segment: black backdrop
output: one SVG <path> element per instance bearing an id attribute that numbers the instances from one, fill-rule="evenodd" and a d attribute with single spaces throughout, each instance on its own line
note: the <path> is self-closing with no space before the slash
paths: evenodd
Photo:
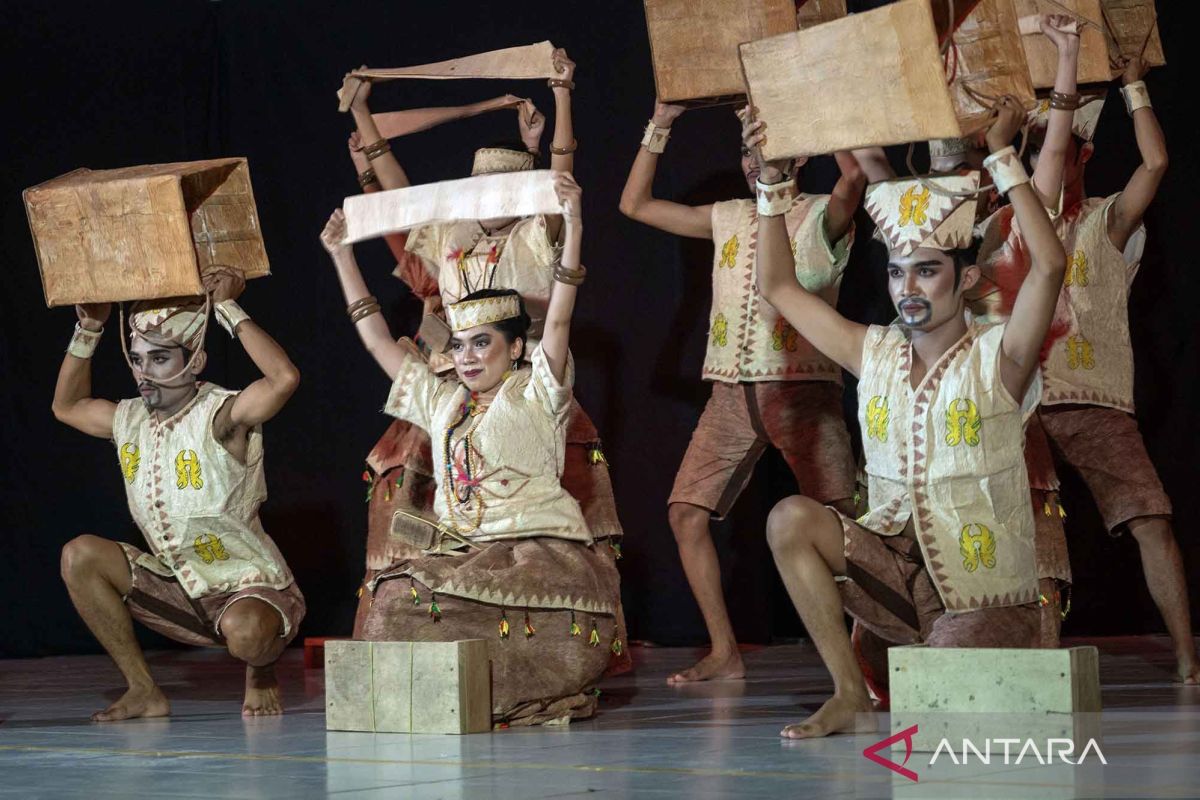
<path id="1" fill-rule="evenodd" d="M 654 98 L 641 3 L 534 0 L 508 3 L 324 2 L 262 0 L 17 3 L 0 4 L 6 109 L 2 197 L 4 241 L 0 411 L 6 448 L 0 494 L 0 655 L 21 656 L 96 650 L 63 591 L 57 567 L 61 544 L 83 531 L 136 542 L 110 446 L 57 424 L 49 411 L 54 378 L 74 320 L 70 309 L 45 310 L 19 191 L 80 166 L 103 168 L 234 155 L 248 156 L 274 277 L 251 283 L 242 305 L 285 346 L 304 375 L 298 395 L 267 429 L 269 499 L 262 514 L 309 599 L 306 634 L 346 634 L 364 561 L 365 515 L 362 458 L 388 423 L 380 411 L 388 386 L 355 339 L 317 233 L 342 197 L 357 190 L 345 147 L 350 119 L 336 113 L 334 94 L 344 70 L 362 63 L 395 67 L 551 38 L 579 63 L 575 104 L 579 175 L 586 201 L 585 263 L 592 269 L 576 315 L 577 392 L 605 438 L 627 538 L 622 573 L 632 637 L 667 643 L 699 643 L 706 636 L 677 560 L 664 506 L 674 473 L 708 390 L 698 379 L 709 296 L 710 245 L 676 239 L 624 219 L 617 210 L 618 195 Z M 1200 289 L 1192 255 L 1198 171 L 1187 105 L 1197 78 L 1178 3 L 1159 2 L 1169 66 L 1150 75 L 1151 92 L 1172 146 L 1172 169 L 1148 220 L 1150 244 L 1132 300 L 1140 420 L 1151 452 L 1178 507 L 1197 480 L 1198 329 L 1193 301 Z M 761 531 L 770 504 L 795 488 L 781 460 L 769 457 L 728 522 L 714 525 L 733 619 L 742 641 L 766 641 L 803 633 L 773 570 Z M 1069 532 L 1078 587 L 1067 633 L 1112 634 L 1162 630 L 1143 583 L 1135 543 L 1105 536 L 1077 481 L 1068 478 Z M 737 169 L 735 121 L 727 109 L 688 112 L 677 125 L 656 186 L 659 195 L 697 203 L 746 194 Z M 397 141 L 395 149 L 416 183 L 461 176 L 468 172 L 473 146 L 515 134 L 513 115 L 494 114 Z M 470 101 L 508 92 L 531 95 L 549 113 L 550 91 L 538 83 L 410 81 L 381 85 L 372 96 L 377 110 Z M 1133 169 L 1136 151 L 1130 125 L 1116 97 L 1102 117 L 1090 183 L 1094 195 L 1117 190 Z M 842 311 L 863 320 L 888 319 L 875 251 L 861 235 L 843 291 Z M 390 272 L 386 249 L 377 241 L 360 247 L 360 259 L 397 332 L 413 331 L 420 309 Z M 255 376 L 246 356 L 218 332 L 210 337 L 209 380 L 239 388 Z M 112 331 L 96 356 L 95 392 L 113 398 L 133 393 Z M 1195 516 L 1182 514 L 1177 529 L 1194 584 L 1200 582 Z M 808 190 L 828 190 L 834 177 L 831 159 L 816 159 L 805 176 Z M 854 11 L 882 4 L 850 1 Z"/>

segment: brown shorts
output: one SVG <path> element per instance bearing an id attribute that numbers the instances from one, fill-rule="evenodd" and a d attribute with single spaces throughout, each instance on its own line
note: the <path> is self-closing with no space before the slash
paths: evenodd
<path id="1" fill-rule="evenodd" d="M 274 607 L 281 616 L 282 638 L 289 642 L 295 637 L 306 610 L 305 600 L 295 582 L 281 590 L 263 586 L 246 588 L 235 592 L 215 594 L 199 598 L 190 598 L 176 578 L 162 576 L 135 563 L 142 552 L 131 545 L 120 543 L 131 569 L 131 589 L 124 599 L 132 617 L 152 629 L 175 641 L 198 646 L 224 646 L 224 638 L 219 629 L 221 617 L 233 603 L 246 598 L 256 598 Z"/>
<path id="2" fill-rule="evenodd" d="M 855 469 L 849 435 L 842 414 L 842 386 L 828 381 L 774 381 L 732 384 L 712 383 L 712 394 L 702 414 L 683 459 L 668 503 L 686 503 L 710 510 L 718 520 L 725 517 L 746 486 L 761 455 L 769 445 L 778 449 L 790 466 L 802 494 L 825 504 L 854 496 Z"/>
<path id="3" fill-rule="evenodd" d="M 1172 515 L 1172 507 L 1149 457 L 1135 419 L 1132 415 L 1116 409 L 1089 405 L 1055 405 L 1042 407 L 1039 415 L 1056 456 L 1077 471 L 1087 485 L 1110 533 L 1115 533 L 1128 521 L 1142 517 Z"/>
<path id="4" fill-rule="evenodd" d="M 923 561 L 919 546 L 915 541 L 901 535 L 881 536 L 866 529 L 837 511 L 844 530 L 847 576 L 839 585 L 846 612 L 873 633 L 894 644 L 924 644 L 943 647 L 1037 647 L 1041 642 L 1041 613 L 1037 604 L 989 608 L 954 614 L 947 613 Z"/>

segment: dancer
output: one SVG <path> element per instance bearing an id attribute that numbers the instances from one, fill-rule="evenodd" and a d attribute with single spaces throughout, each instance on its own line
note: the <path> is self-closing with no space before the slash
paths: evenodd
<path id="1" fill-rule="evenodd" d="M 1023 453 L 1023 412 L 1036 404 L 1038 351 L 1049 325 L 1064 272 L 1063 249 L 1010 144 L 1024 117 L 1017 99 L 1005 96 L 997 105 L 998 117 L 986 135 L 991 155 L 986 162 L 998 190 L 1008 195 L 1025 230 L 1032 265 L 1008 324 L 985 326 L 966 320 L 964 294 L 980 278 L 971 253 L 977 174 L 939 179 L 933 188 L 913 178 L 870 186 L 865 204 L 889 245 L 888 285 L 900 319 L 890 326 L 866 326 L 847 320 L 805 288 L 794 276 L 783 216 L 796 189 L 780 163 L 763 163 L 758 184 L 759 231 L 758 286 L 764 297 L 814 345 L 859 378 L 858 392 L 871 509 L 857 521 L 808 497 L 794 496 L 778 503 L 768 520 L 768 539 L 785 585 L 834 680 L 835 695 L 805 722 L 783 729 L 785 738 L 808 738 L 861 729 L 868 723 L 857 715 L 871 710 L 867 689 L 844 625 L 843 609 L 884 641 L 945 646 L 1036 647 L 1040 638 L 1034 525 Z M 769 133 L 747 107 L 743 131 L 747 147 L 755 152 Z"/>
<path id="2" fill-rule="evenodd" d="M 852 514 L 855 471 L 849 436 L 842 415 L 841 368 L 821 354 L 769 305 L 759 300 L 753 287 L 756 214 L 753 200 L 735 200 L 694 207 L 653 197 L 652 185 L 660 154 L 664 152 L 673 125 L 685 108 L 657 102 L 620 200 L 624 215 L 672 234 L 714 241 L 713 297 L 703 379 L 712 382 L 712 392 L 680 466 L 668 503 L 668 516 L 688 581 L 704 618 L 713 650 L 697 664 L 668 678 L 669 684 L 744 677 L 744 667 L 723 597 L 718 560 L 709 527 L 710 518 L 724 519 L 749 481 L 755 464 L 769 445 L 781 451 L 803 493 Z M 834 306 L 853 237 L 853 217 L 866 182 L 856 164 L 849 160 L 831 196 L 795 194 L 785 216 L 796 276 L 827 303 Z M 751 192 L 760 168 L 744 148 L 740 165 Z"/>
<path id="3" fill-rule="evenodd" d="M 298 387 L 299 373 L 280 346 L 235 303 L 245 281 L 235 270 L 219 269 L 204 276 L 204 284 L 211 297 L 138 302 L 130 316 L 129 363 L 141 397 L 114 403 L 91 395 L 91 359 L 112 309 L 109 304 L 76 306 L 79 320 L 58 377 L 52 409 L 57 419 L 89 435 L 115 443 L 131 513 L 152 551 L 91 535 L 78 536 L 63 547 L 61 571 L 72 601 L 86 624 L 118 666 L 129 690 L 108 708 L 91 716 L 95 722 L 168 715 L 169 701 L 154 680 L 133 634 L 133 618 L 178 642 L 223 648 L 246 665 L 244 716 L 280 714 L 282 707 L 274 663 L 295 634 L 305 611 L 304 599 L 278 549 L 264 531 L 257 512 L 266 495 L 261 425 L 275 416 Z M 239 393 L 197 379 L 206 362 L 204 343 L 210 303 L 221 326 L 239 341 L 263 376 Z"/>
<path id="4" fill-rule="evenodd" d="M 435 433 L 436 523 L 409 518 L 404 534 L 423 550 L 420 556 L 393 564 L 368 586 L 375 599 L 363 633 L 366 638 L 449 641 L 470 638 L 487 638 L 493 667 L 493 718 L 498 724 L 525 725 L 587 717 L 596 711 L 594 688 L 612 654 L 624 650 L 615 619 L 619 598 L 619 579 L 610 557 L 597 547 L 579 506 L 561 485 L 573 371 L 568 345 L 576 289 L 587 273 L 579 264 L 581 191 L 569 173 L 556 175 L 556 190 L 564 208 L 564 249 L 547 309 L 543 339 L 527 354 L 529 318 L 517 291 L 493 289 L 477 291 L 446 307 L 457 381 L 439 378 L 407 339 L 393 340 L 362 278 L 351 249 L 343 244 L 345 216 L 335 211 L 321 238 L 332 257 L 360 338 L 394 383 L 385 411 Z"/>

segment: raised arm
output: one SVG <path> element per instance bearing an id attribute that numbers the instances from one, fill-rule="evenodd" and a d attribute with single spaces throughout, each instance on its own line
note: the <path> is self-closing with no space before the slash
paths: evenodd
<path id="1" fill-rule="evenodd" d="M 1051 106 L 1047 129 L 1032 178 L 1034 188 L 1047 208 L 1057 209 L 1063 181 L 1064 169 L 1075 111 Z M 1071 96 L 1076 94 L 1080 38 L 1077 21 L 1067 15 L 1043 15 L 1039 21 L 1042 32 L 1056 46 L 1058 57 L 1054 91 L 1059 94 Z"/>
<path id="2" fill-rule="evenodd" d="M 830 243 L 837 243 L 849 230 L 853 222 L 854 216 L 861 202 L 866 183 L 866 175 L 853 153 L 845 151 L 833 154 L 841 172 L 840 177 L 833 189 L 827 207 L 825 221 L 825 230 Z"/>
<path id="3" fill-rule="evenodd" d="M 867 183 L 877 183 L 891 180 L 897 177 L 882 147 L 870 147 L 853 150 L 853 155 L 865 176 Z"/>
<path id="4" fill-rule="evenodd" d="M 1020 403 L 1039 366 L 1039 353 L 1050 326 L 1065 274 L 1065 252 L 1045 208 L 1028 181 L 1015 150 L 1011 144 L 1025 117 L 1024 109 L 1015 97 L 1005 95 L 997 104 L 998 116 L 987 133 L 987 145 L 993 155 L 985 163 L 992 173 L 997 189 L 1008 194 L 1029 260 L 1029 270 L 1018 292 L 1002 343 L 1001 378 L 1010 395 Z"/>
<path id="5" fill-rule="evenodd" d="M 818 296 L 807 291 L 797 279 L 784 213 L 788 204 L 780 204 L 776 213 L 763 205 L 763 192 L 759 189 L 758 246 L 756 256 L 756 279 L 759 292 L 798 332 L 824 354 L 856 376 L 860 373 L 863 344 L 868 326 L 849 321 Z M 750 107 L 742 111 L 744 144 L 760 159 L 760 184 L 786 186 L 790 183 L 790 194 L 796 193 L 794 181 L 785 180 L 784 163 L 762 161 L 759 147 L 765 139 L 765 124 L 754 119 Z"/>
<path id="6" fill-rule="evenodd" d="M 1123 191 L 1112 205 L 1108 222 L 1109 239 L 1118 250 L 1124 250 L 1129 238 L 1141 224 L 1145 211 L 1154 198 L 1167 168 L 1168 160 L 1164 134 L 1149 101 L 1142 79 L 1147 69 L 1139 56 L 1126 61 L 1122 81 L 1124 86 L 1123 93 L 1136 99 L 1132 115 L 1141 162 Z"/>
<path id="7" fill-rule="evenodd" d="M 355 321 L 355 328 L 368 351 L 391 380 L 395 379 L 407 356 L 405 348 L 393 338 L 374 298 L 369 294 L 351 247 L 342 243 L 347 229 L 343 210 L 337 209 L 332 215 L 321 235 L 322 244 L 332 258 L 348 307 L 356 307 L 352 317 Z M 361 311 L 369 312 L 362 316 Z"/>
<path id="8" fill-rule="evenodd" d="M 556 173 L 555 178 L 555 189 L 563 208 L 564 238 L 561 266 L 557 267 L 545 320 L 541 347 L 556 381 L 561 384 L 564 379 L 569 358 L 570 329 L 578 286 L 582 282 L 585 272 L 580 263 L 582 228 L 582 190 L 570 173 Z"/>
<path id="9" fill-rule="evenodd" d="M 574 172 L 574 154 L 577 144 L 573 131 L 572 94 L 573 79 L 576 65 L 567 55 L 565 50 L 560 48 L 554 52 L 553 61 L 559 76 L 551 81 L 555 104 L 555 123 L 551 151 L 551 169 L 569 173 Z"/>
<path id="10" fill-rule="evenodd" d="M 245 280 L 241 273 L 227 268 L 220 268 L 204 275 L 204 286 L 211 295 L 216 317 L 242 345 L 245 351 L 262 375 L 239 393 L 230 408 L 228 421 L 233 427 L 248 430 L 273 418 L 283 407 L 299 386 L 300 373 L 280 345 L 256 323 L 246 315 L 234 301 L 244 288 Z"/>
<path id="11" fill-rule="evenodd" d="M 712 239 L 712 205 L 692 206 L 655 198 L 652 193 L 653 185 L 661 148 L 652 141 L 650 145 L 642 145 L 639 149 L 621 196 L 619 207 L 622 213 L 635 220 L 667 232 L 693 238 Z M 681 106 L 657 102 L 651 122 L 660 132 L 666 132 L 685 109 Z M 655 140 L 666 144 L 661 135 Z M 651 152 L 651 146 L 660 152 Z"/>
<path id="12" fill-rule="evenodd" d="M 111 304 L 76 305 L 79 327 L 84 332 L 76 334 L 60 368 L 52 403 L 52 411 L 56 419 L 86 434 L 100 438 L 111 439 L 113 435 L 113 424 L 117 405 L 110 401 L 91 397 L 91 356 L 111 312 Z"/>
<path id="13" fill-rule="evenodd" d="M 364 155 L 368 158 L 380 185 L 385 189 L 403 188 L 410 185 L 408 177 L 390 150 L 390 145 L 381 133 L 370 111 L 368 103 L 371 87 L 370 81 L 364 81 L 355 95 L 350 107 L 356 126 L 364 145 Z"/>

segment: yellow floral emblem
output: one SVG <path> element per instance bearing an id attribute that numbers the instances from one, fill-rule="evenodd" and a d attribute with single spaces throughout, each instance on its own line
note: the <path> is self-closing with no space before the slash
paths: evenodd
<path id="1" fill-rule="evenodd" d="M 958 398 L 950 402 L 947 409 L 946 424 L 947 428 L 946 439 L 947 445 L 953 447 L 963 443 L 971 447 L 977 446 L 980 442 L 981 419 L 976 404 L 968 398 Z"/>
<path id="2" fill-rule="evenodd" d="M 736 234 L 726 241 L 722 248 L 718 268 L 729 268 L 731 269 L 735 267 L 739 248 L 739 237 Z"/>
<path id="3" fill-rule="evenodd" d="M 1067 353 L 1068 367 L 1073 370 L 1081 368 L 1087 370 L 1094 369 L 1095 365 L 1094 350 L 1090 342 L 1084 336 L 1069 336 L 1065 343 Z"/>
<path id="4" fill-rule="evenodd" d="M 888 435 L 888 426 L 889 414 L 887 397 L 877 396 L 871 398 L 867 406 L 867 437 L 886 443 Z"/>
<path id="5" fill-rule="evenodd" d="M 981 565 L 986 569 L 994 569 L 996 562 L 996 542 L 993 534 L 987 527 L 981 524 L 966 524 L 962 529 L 960 536 L 960 553 L 963 558 L 963 565 L 967 572 L 974 573 Z M 972 527 L 978 532 L 972 533 Z"/>
<path id="6" fill-rule="evenodd" d="M 1086 253 L 1081 249 L 1077 249 L 1073 254 L 1067 266 L 1067 272 L 1064 281 L 1065 286 L 1087 286 L 1090 280 L 1089 271 L 1089 263 Z"/>
<path id="7" fill-rule="evenodd" d="M 727 333 L 728 325 L 726 317 L 723 313 L 718 313 L 714 319 L 710 331 L 712 344 L 717 346 L 724 347 L 727 345 Z"/>
<path id="8" fill-rule="evenodd" d="M 900 199 L 899 204 L 899 226 L 913 225 L 920 226 L 926 224 L 928 217 L 928 208 L 930 200 L 930 189 L 924 188 L 919 191 L 913 186 L 907 189 Z"/>
<path id="9" fill-rule="evenodd" d="M 773 350 L 778 351 L 795 352 L 798 348 L 798 332 L 782 317 L 777 320 L 774 326 L 772 334 L 772 344 Z"/>
<path id="10" fill-rule="evenodd" d="M 194 450 L 181 450 L 177 455 L 175 461 L 177 480 L 177 488 L 184 489 L 190 487 L 197 490 L 202 489 L 204 485 L 201 473 L 201 463 Z"/>
<path id="11" fill-rule="evenodd" d="M 207 532 L 196 537 L 193 544 L 193 548 L 197 555 L 208 565 L 218 561 L 228 560 L 230 557 L 219 536 Z"/>
<path id="12" fill-rule="evenodd" d="M 136 476 L 140 466 L 140 454 L 138 446 L 133 443 L 124 443 L 121 447 L 119 453 L 120 463 L 123 476 L 128 484 L 132 484 Z"/>

